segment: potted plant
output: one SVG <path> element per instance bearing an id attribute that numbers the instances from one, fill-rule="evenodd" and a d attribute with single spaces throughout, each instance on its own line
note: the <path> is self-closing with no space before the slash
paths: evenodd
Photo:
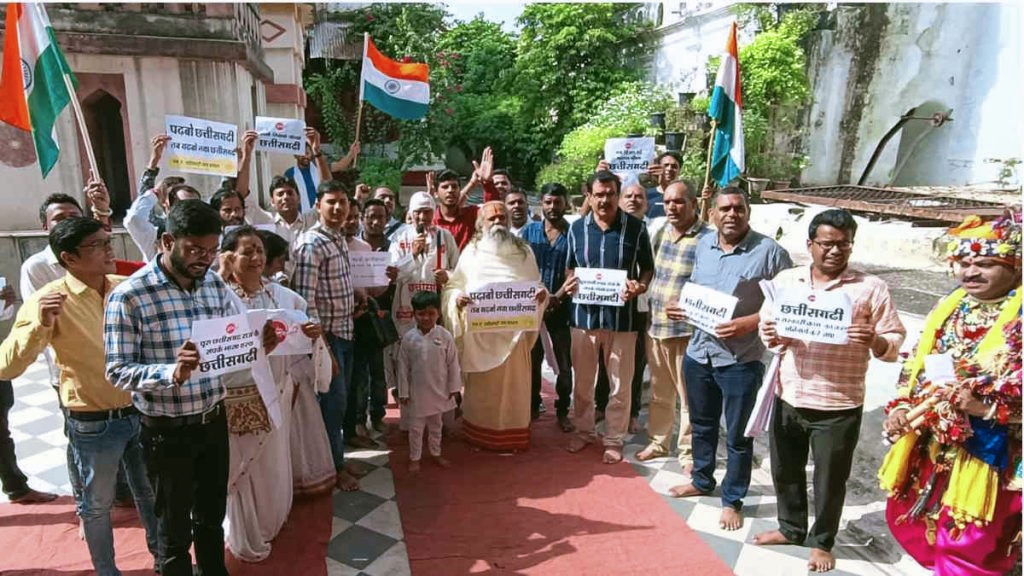
<path id="1" fill-rule="evenodd" d="M 677 105 L 666 111 L 664 120 L 665 124 L 665 145 L 667 150 L 677 152 L 681 150 L 685 142 L 685 131 L 690 116 L 690 112 L 685 106 Z"/>

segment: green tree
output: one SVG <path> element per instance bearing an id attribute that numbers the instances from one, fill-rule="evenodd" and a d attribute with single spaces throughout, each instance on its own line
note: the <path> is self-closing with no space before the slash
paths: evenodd
<path id="1" fill-rule="evenodd" d="M 600 104 L 587 122 L 568 133 L 558 147 L 556 161 L 544 167 L 537 176 L 538 183 L 560 182 L 571 191 L 577 190 L 586 180 L 602 156 L 605 142 L 608 138 L 621 137 L 639 133 L 654 134 L 650 123 L 651 113 L 664 111 L 672 105 L 672 98 L 664 88 L 641 82 L 632 82 L 621 86 L 616 94 Z"/>
<path id="2" fill-rule="evenodd" d="M 550 161 L 554 150 L 569 131 L 585 123 L 594 110 L 616 92 L 619 85 L 641 79 L 644 70 L 635 62 L 646 49 L 643 33 L 651 28 L 651 24 L 638 16 L 640 4 L 612 3 L 586 4 L 551 4 L 535 3 L 527 6 L 517 22 L 521 25 L 515 69 L 516 74 L 515 85 L 523 106 L 523 116 L 531 124 L 529 160 L 537 166 Z"/>

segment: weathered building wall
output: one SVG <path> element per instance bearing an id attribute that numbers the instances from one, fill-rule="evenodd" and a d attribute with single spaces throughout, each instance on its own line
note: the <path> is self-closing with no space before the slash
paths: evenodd
<path id="1" fill-rule="evenodd" d="M 720 55 L 724 50 L 730 27 L 735 17 L 730 7 L 732 2 L 715 1 L 701 4 L 702 8 L 685 14 L 672 13 L 679 8 L 680 2 L 663 2 L 663 23 L 656 31 L 656 48 L 649 64 L 649 80 L 657 84 L 668 87 L 673 94 L 706 92 L 708 74 L 707 65 L 709 57 Z M 747 44 L 751 36 L 751 31 L 740 31 L 740 44 Z"/>
<path id="2" fill-rule="evenodd" d="M 274 83 L 274 71 L 266 64 L 260 38 L 262 23 L 259 6 L 251 4 L 170 4 L 144 5 L 50 4 L 47 9 L 60 44 L 71 68 L 79 78 L 78 99 L 90 117 L 89 103 L 100 99 L 116 111 L 123 130 L 126 182 L 107 182 L 113 197 L 120 196 L 120 211 L 115 204 L 115 217 L 120 215 L 136 193 L 135 185 L 150 155 L 150 139 L 163 131 L 165 114 L 180 114 L 233 123 L 242 130 L 253 125 L 255 115 L 268 113 L 265 84 Z M 0 179 L 10 191 L 7 209 L 0 213 L 0 231 L 39 230 L 37 207 L 48 194 L 60 191 L 80 198 L 88 167 L 70 106 L 60 116 L 56 128 L 61 154 L 57 164 L 45 181 L 41 177 L 30 140 L 16 130 L 0 126 L 0 135 L 8 144 L 0 150 Z M 220 185 L 221 178 L 188 174 L 185 178 L 208 196 Z M 260 186 L 270 178 L 268 160 L 256 158 L 254 181 Z M 99 148 L 94 128 L 90 128 L 95 149 Z"/>
<path id="3" fill-rule="evenodd" d="M 856 183 L 881 138 L 909 110 L 916 107 L 915 116 L 929 116 L 936 111 L 952 109 L 952 121 L 934 129 L 927 121 L 912 120 L 892 139 L 876 163 L 866 183 L 876 185 L 964 185 L 996 181 L 1000 165 L 985 160 L 1021 157 L 1020 8 L 1014 3 L 995 4 L 882 4 L 853 7 L 840 5 L 836 10 L 836 30 L 814 32 L 808 55 L 813 98 L 806 124 L 805 146 L 810 160 L 800 179 L 805 184 Z"/>
<path id="4" fill-rule="evenodd" d="M 123 79 L 128 132 L 131 139 L 125 143 L 129 150 L 131 198 L 137 191 L 133 189 L 150 156 L 150 139 L 164 130 L 166 114 L 194 116 L 251 127 L 257 111 L 264 108 L 262 83 L 255 80 L 249 72 L 236 63 L 198 60 L 186 61 L 165 57 L 136 57 L 70 53 L 65 56 L 76 74 L 99 74 L 114 75 Z M 58 140 L 62 151 L 59 161 L 45 181 L 35 162 L 17 168 L 0 162 L 0 179 L 8 190 L 14 191 L 0 214 L 0 230 L 10 231 L 39 229 L 38 206 L 46 196 L 54 192 L 69 193 L 81 200 L 86 160 L 78 154 L 78 132 L 70 106 L 62 114 L 57 125 Z M 206 195 L 212 194 L 220 184 L 220 177 L 186 174 L 187 181 Z M 265 160 L 257 158 L 260 173 L 269 173 Z M 91 95 L 79 92 L 79 99 L 85 99 Z M 252 97 L 252 87 L 256 86 L 256 101 Z"/>
<path id="5" fill-rule="evenodd" d="M 910 4 L 906 3 L 839 5 L 832 11 L 833 29 L 812 32 L 807 44 L 808 71 L 813 97 L 805 116 L 801 141 L 809 163 L 799 178 L 803 184 L 856 183 L 882 137 L 913 107 L 917 117 L 952 109 L 952 121 L 934 129 L 927 121 L 912 121 L 888 143 L 876 162 L 866 183 L 876 185 L 957 185 L 990 183 L 997 180 L 1001 165 L 989 159 L 1021 158 L 1021 129 L 1020 6 L 1012 2 L 983 4 Z M 649 79 L 677 93 L 698 93 L 705 90 L 707 57 L 721 55 L 734 14 L 731 2 L 714 1 L 673 15 L 683 2 L 663 2 L 664 22 L 654 33 L 656 48 L 649 63 Z M 752 31 L 740 29 L 740 46 L 750 42 Z"/>

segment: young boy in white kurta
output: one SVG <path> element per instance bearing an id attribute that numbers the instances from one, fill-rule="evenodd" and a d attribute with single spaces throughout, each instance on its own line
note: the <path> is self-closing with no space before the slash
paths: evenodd
<path id="1" fill-rule="evenodd" d="M 442 414 L 455 408 L 455 395 L 461 388 L 461 374 L 454 338 L 445 328 L 437 325 L 440 312 L 440 296 L 435 292 L 420 291 L 414 294 L 411 301 L 417 326 L 409 330 L 403 337 L 398 356 L 397 376 L 400 402 L 410 416 L 409 436 L 410 458 L 409 472 L 414 473 L 419 472 L 424 428 L 428 433 L 428 448 L 431 456 L 439 466 L 448 467 L 450 462 L 441 457 Z"/>

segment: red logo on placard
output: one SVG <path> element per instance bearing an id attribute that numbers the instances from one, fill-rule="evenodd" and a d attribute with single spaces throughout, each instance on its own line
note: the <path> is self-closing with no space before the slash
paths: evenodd
<path id="1" fill-rule="evenodd" d="M 601 280 L 602 278 L 602 274 L 600 273 L 595 274 L 595 280 Z"/>
<path id="2" fill-rule="evenodd" d="M 279 320 L 273 320 L 272 325 L 276 335 L 278 343 L 283 342 L 286 338 L 288 333 L 288 329 L 286 324 Z"/>
<path id="3" fill-rule="evenodd" d="M 229 323 L 226 327 L 226 333 L 229 335 L 234 333 L 236 329 L 236 325 L 232 323 Z"/>
<path id="4" fill-rule="evenodd" d="M 286 125 L 282 122 L 277 122 L 275 125 L 275 129 L 278 131 L 283 131 L 285 126 Z"/>
<path id="5" fill-rule="evenodd" d="M 624 146 L 626 150 L 628 150 L 632 148 L 633 144 L 632 142 L 626 142 Z"/>
<path id="6" fill-rule="evenodd" d="M 814 294 L 810 294 L 808 297 L 808 299 L 810 302 L 814 302 L 816 300 L 816 296 Z"/>

